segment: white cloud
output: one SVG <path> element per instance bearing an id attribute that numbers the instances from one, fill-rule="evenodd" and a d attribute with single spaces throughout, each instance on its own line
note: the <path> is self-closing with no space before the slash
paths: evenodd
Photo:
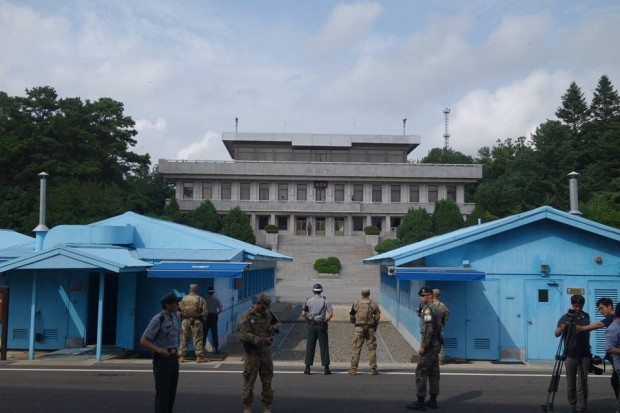
<path id="1" fill-rule="evenodd" d="M 326 23 L 313 42 L 313 47 L 319 51 L 328 52 L 345 49 L 356 45 L 364 39 L 371 27 L 374 21 L 378 18 L 382 11 L 382 7 L 376 3 L 354 3 L 352 4 L 340 4 L 333 10 Z"/>
<path id="2" fill-rule="evenodd" d="M 139 119 L 135 121 L 135 129 L 139 132 L 143 132 L 151 130 L 160 131 L 166 131 L 168 123 L 166 118 L 159 117 L 153 122 L 147 119 Z"/>
<path id="3" fill-rule="evenodd" d="M 191 143 L 185 146 L 178 151 L 175 159 L 212 160 L 226 160 L 231 158 L 227 155 L 225 157 L 222 148 L 226 154 L 227 153 L 225 148 L 221 141 L 221 137 L 219 133 L 212 131 L 208 131 L 200 141 Z"/>

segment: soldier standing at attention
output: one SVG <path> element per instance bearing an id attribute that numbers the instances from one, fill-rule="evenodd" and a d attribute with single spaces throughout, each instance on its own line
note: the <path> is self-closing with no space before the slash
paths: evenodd
<path id="1" fill-rule="evenodd" d="M 242 397 L 244 408 L 243 413 L 251 413 L 251 406 L 253 399 L 253 389 L 258 374 L 260 374 L 262 386 L 262 393 L 261 397 L 263 408 L 263 413 L 271 413 L 270 407 L 273 401 L 272 381 L 273 375 L 273 364 L 270 347 L 273 342 L 273 333 L 279 332 L 280 324 L 270 311 L 271 299 L 269 295 L 263 293 L 258 296 L 255 305 L 242 315 L 240 329 L 241 337 L 245 351 L 243 376 L 244 382 Z"/>
<path id="2" fill-rule="evenodd" d="M 440 289 L 433 289 L 433 302 L 437 307 L 441 315 L 442 335 L 442 343 L 441 348 L 439 354 L 439 361 L 440 365 L 443 364 L 445 356 L 443 350 L 444 349 L 443 342 L 443 329 L 444 329 L 449 317 L 449 309 L 444 303 L 440 301 Z"/>
<path id="3" fill-rule="evenodd" d="M 326 298 L 321 295 L 323 288 L 320 284 L 314 284 L 313 289 L 314 295 L 306 301 L 302 311 L 302 316 L 308 323 L 308 331 L 305 356 L 305 366 L 304 374 L 312 374 L 310 369 L 313 364 L 317 339 L 320 347 L 321 362 L 324 367 L 324 375 L 330 375 L 331 371 L 329 367 L 330 363 L 328 335 L 328 323 L 333 316 L 333 310 L 332 306 Z"/>
<path id="4" fill-rule="evenodd" d="M 153 371 L 155 382 L 155 413 L 172 413 L 176 395 L 179 372 L 179 365 L 177 357 L 177 351 L 179 340 L 179 321 L 177 315 L 179 299 L 174 292 L 169 292 L 160 301 L 163 310 L 154 316 L 150 321 L 140 340 L 141 345 L 153 352 Z"/>
<path id="5" fill-rule="evenodd" d="M 419 357 L 417 366 L 415 370 L 417 401 L 405 406 L 409 409 L 414 410 L 426 410 L 426 407 L 437 408 L 437 397 L 439 393 L 439 385 L 440 375 L 438 355 L 441 347 L 441 315 L 437 307 L 433 302 L 433 291 L 429 286 L 424 286 L 419 291 L 419 298 L 422 305 L 421 316 L 421 343 L 418 351 Z M 427 391 L 427 380 L 429 383 L 429 387 L 430 400 L 425 403 Z"/>
<path id="6" fill-rule="evenodd" d="M 366 342 L 369 355 L 370 375 L 378 375 L 377 369 L 376 354 L 377 343 L 375 334 L 380 318 L 380 310 L 378 304 L 369 298 L 370 292 L 369 288 L 364 288 L 361 292 L 362 298 L 354 303 L 350 312 L 350 321 L 355 324 L 355 335 L 353 343 L 353 352 L 351 360 L 351 368 L 348 372 L 349 375 L 356 375 L 359 363 L 360 355 L 363 344 Z"/>
<path id="7" fill-rule="evenodd" d="M 205 299 L 198 295 L 198 284 L 191 284 L 189 294 L 183 297 L 179 305 L 179 311 L 182 322 L 179 358 L 180 363 L 185 362 L 185 357 L 187 350 L 187 344 L 190 334 L 193 338 L 193 342 L 197 363 L 203 363 L 207 361 L 204 357 L 203 332 L 203 323 L 206 319 L 207 313 L 207 307 Z"/>
<path id="8" fill-rule="evenodd" d="M 207 314 L 206 321 L 204 325 L 203 343 L 206 344 L 207 340 L 207 336 L 210 329 L 212 338 L 213 350 L 216 354 L 219 354 L 219 348 L 218 325 L 219 314 L 223 311 L 223 306 L 220 300 L 215 295 L 215 290 L 213 286 L 207 288 L 208 295 L 206 299 Z"/>

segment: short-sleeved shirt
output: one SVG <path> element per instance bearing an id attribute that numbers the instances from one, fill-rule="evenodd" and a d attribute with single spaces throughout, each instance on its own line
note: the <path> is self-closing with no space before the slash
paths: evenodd
<path id="1" fill-rule="evenodd" d="M 333 313 L 333 309 L 331 304 L 326 298 L 318 295 L 314 295 L 314 296 L 308 299 L 304 307 L 309 319 L 313 321 L 326 321 L 326 312 Z"/>
<path id="2" fill-rule="evenodd" d="M 211 315 L 217 314 L 223 310 L 223 306 L 220 300 L 216 296 L 212 295 L 208 295 L 205 299 L 206 301 L 208 314 Z"/>
<path id="3" fill-rule="evenodd" d="M 607 329 L 605 335 L 605 350 L 608 351 L 613 347 L 620 348 L 620 322 L 614 321 Z M 620 354 L 612 354 L 613 363 L 614 367 L 617 371 L 620 370 Z"/>
<path id="4" fill-rule="evenodd" d="M 577 335 L 574 330 L 571 337 L 567 337 L 566 348 L 566 356 L 573 358 L 581 358 L 590 356 L 590 332 L 581 331 Z M 585 326 L 590 325 L 590 319 L 589 314 L 585 312 L 583 312 L 574 315 L 574 325 Z M 557 325 L 558 327 L 568 322 L 568 314 L 564 314 L 559 320 Z"/>
<path id="5" fill-rule="evenodd" d="M 179 320 L 176 314 L 172 313 L 168 316 L 162 311 L 154 316 L 150 321 L 143 335 L 157 346 L 167 349 L 179 347 L 179 334 L 180 330 L 179 325 Z"/>
<path id="6" fill-rule="evenodd" d="M 603 319 L 599 321 L 603 324 L 604 324 L 605 328 L 608 328 L 615 320 L 615 315 L 613 314 L 611 314 L 607 316 Z"/>

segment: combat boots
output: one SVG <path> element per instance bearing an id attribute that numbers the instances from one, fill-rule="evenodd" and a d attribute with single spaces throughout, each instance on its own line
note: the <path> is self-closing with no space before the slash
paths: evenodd
<path id="1" fill-rule="evenodd" d="M 375 376 L 373 375 L 378 375 L 378 371 L 377 368 L 371 368 L 370 373 L 370 375 Z"/>
<path id="2" fill-rule="evenodd" d="M 202 357 L 203 356 L 197 356 L 196 363 L 205 363 L 209 361 L 207 359 Z"/>
<path id="3" fill-rule="evenodd" d="M 180 356 L 178 360 L 180 362 L 178 363 L 183 363 L 185 362 L 185 358 L 184 356 Z"/>
<path id="4" fill-rule="evenodd" d="M 430 399 L 427 403 L 426 401 L 426 406 L 433 409 L 437 409 L 438 407 L 436 398 L 438 397 L 435 395 L 430 395 Z"/>
<path id="5" fill-rule="evenodd" d="M 425 398 L 423 397 L 418 397 L 417 401 L 410 404 L 406 406 L 408 408 L 406 409 L 414 410 L 425 411 L 426 409 Z"/>
<path id="6" fill-rule="evenodd" d="M 271 413 L 270 406 L 271 405 L 267 404 L 263 403 L 263 408 L 262 413 Z"/>
<path id="7" fill-rule="evenodd" d="M 250 413 L 252 412 L 251 407 L 250 405 L 244 405 L 244 408 L 243 413 Z"/>
<path id="8" fill-rule="evenodd" d="M 348 370 L 347 374 L 352 376 L 357 375 L 357 369 L 355 368 L 350 368 L 352 369 Z"/>

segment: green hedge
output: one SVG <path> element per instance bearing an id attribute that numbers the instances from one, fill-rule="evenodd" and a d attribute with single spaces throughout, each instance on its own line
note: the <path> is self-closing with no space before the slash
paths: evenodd
<path id="1" fill-rule="evenodd" d="M 317 272 L 321 273 L 338 274 L 340 271 L 342 266 L 340 260 L 336 257 L 331 256 L 327 258 L 320 258 L 316 260 L 314 264 L 314 268 Z"/>
<path id="2" fill-rule="evenodd" d="M 374 250 L 378 253 L 382 253 L 398 248 L 403 245 L 399 239 L 387 239 L 382 242 L 378 244 L 374 247 Z"/>
<path id="3" fill-rule="evenodd" d="M 279 231 L 278 227 L 277 226 L 272 224 L 269 224 L 265 226 L 264 229 L 266 232 L 267 233 L 278 233 Z"/>
<path id="4" fill-rule="evenodd" d="M 369 226 L 364 227 L 364 231 L 366 235 L 379 235 L 381 231 L 378 226 L 371 225 Z"/>

